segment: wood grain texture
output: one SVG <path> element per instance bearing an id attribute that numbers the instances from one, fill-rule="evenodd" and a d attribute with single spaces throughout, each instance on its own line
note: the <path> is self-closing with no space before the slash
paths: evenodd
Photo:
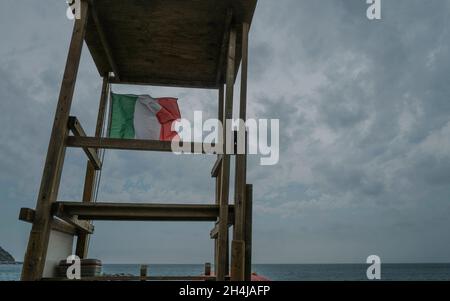
<path id="1" fill-rule="evenodd" d="M 246 191 L 245 214 L 245 238 L 244 236 L 245 244 L 245 281 L 251 281 L 252 267 L 252 234 L 253 228 L 252 230 L 253 220 L 253 185 L 247 183 L 246 187 Z"/>
<path id="2" fill-rule="evenodd" d="M 219 215 L 219 205 L 203 205 L 181 204 L 152 204 L 130 203 L 91 203 L 69 202 L 55 202 L 53 205 L 53 214 L 58 217 L 77 216 L 79 220 L 100 220 L 123 221 L 194 221 L 205 222 L 216 221 Z M 230 205 L 228 214 L 230 218 L 229 222 L 233 220 L 234 214 L 234 207 Z"/>
<path id="3" fill-rule="evenodd" d="M 244 281 L 245 279 L 245 242 L 241 240 L 234 240 L 232 241 L 231 252 L 231 281 Z"/>
<path id="4" fill-rule="evenodd" d="M 93 137 L 72 137 L 67 137 L 66 144 L 68 147 L 91 148 L 126 150 L 145 151 L 168 152 L 172 152 L 171 141 L 149 140 L 127 139 L 99 138 Z M 197 149 L 202 149 L 201 153 L 205 154 L 207 153 L 204 149 L 205 144 L 210 149 L 214 147 L 214 144 L 190 143 L 186 143 L 189 145 L 190 153 L 195 154 Z"/>
<path id="5" fill-rule="evenodd" d="M 228 269 L 228 249 L 229 244 L 228 233 L 229 182 L 230 180 L 230 155 L 226 155 L 226 143 L 223 143 L 224 150 L 224 154 L 222 162 L 220 192 L 220 214 L 219 223 L 218 246 L 218 261 L 217 278 L 220 282 L 224 280 Z M 230 33 L 227 60 L 226 93 L 224 111 L 224 120 L 232 119 L 233 109 L 234 77 L 235 72 L 236 38 L 237 32 L 234 26 L 230 31 Z M 227 133 L 231 133 L 231 124 L 223 127 L 223 137 L 227 137 Z"/>
<path id="6" fill-rule="evenodd" d="M 79 235 L 84 232 L 85 229 L 81 229 L 66 222 L 57 218 L 52 218 L 51 225 L 52 230 L 63 233 L 71 235 Z M 30 223 L 34 222 L 35 215 L 35 211 L 34 209 L 26 208 L 21 208 L 19 216 L 19 220 Z"/>
<path id="7" fill-rule="evenodd" d="M 100 98 L 95 133 L 95 137 L 101 137 L 103 128 L 105 123 L 106 114 L 110 87 L 107 75 L 103 79 L 102 88 Z M 90 161 L 87 162 L 85 180 L 83 192 L 83 197 L 82 202 L 88 203 L 94 201 L 95 191 L 96 184 L 98 180 L 98 174 Z M 75 251 L 76 255 L 83 259 L 83 258 L 87 258 L 88 254 L 90 240 L 89 235 L 85 234 L 78 235 Z M 95 153 L 99 154 L 98 149 Z"/>
<path id="8" fill-rule="evenodd" d="M 211 276 L 211 263 L 205 263 L 204 270 L 204 275 L 207 276 Z"/>
<path id="9" fill-rule="evenodd" d="M 101 21 L 103 29 L 103 39 L 100 35 L 93 17 L 89 20 L 86 41 L 101 76 L 113 72 L 110 61 L 115 61 L 116 68 L 120 74 L 120 79 L 115 77 L 115 83 L 120 82 L 189 87 L 218 88 L 218 83 L 224 83 L 225 79 L 226 64 L 220 65 L 224 32 L 229 21 L 229 11 L 232 10 L 233 24 L 240 24 L 245 21 L 251 22 L 257 4 L 257 0 L 140 0 L 128 1 L 94 0 L 95 4 L 97 19 Z M 240 64 L 240 38 L 237 47 L 236 65 Z M 108 41 L 109 47 L 105 47 L 103 40 Z"/>
<path id="10" fill-rule="evenodd" d="M 236 218 L 234 230 L 234 240 L 244 240 L 244 224 L 246 223 L 245 218 L 245 195 L 247 176 L 247 154 L 237 154 L 235 162 L 235 199 L 236 213 L 235 218 Z M 242 56 L 241 79 L 241 85 L 239 109 L 239 119 L 246 121 L 247 117 L 247 85 L 248 63 L 248 44 L 249 24 L 245 23 L 242 26 Z M 245 144 L 247 144 L 247 137 L 246 133 L 239 133 L 245 135 Z"/>
<path id="11" fill-rule="evenodd" d="M 102 166 L 102 163 L 95 149 L 85 147 L 83 149 L 90 162 L 95 170 L 100 170 Z M 76 117 L 71 116 L 69 119 L 68 126 L 72 133 L 77 137 L 86 137 L 86 134 L 83 128 L 79 122 Z"/>
<path id="12" fill-rule="evenodd" d="M 112 71 L 117 79 L 120 79 L 120 72 L 118 68 L 111 49 L 110 44 L 107 37 L 105 33 L 103 24 L 98 15 L 95 2 L 94 0 L 89 0 L 90 6 L 90 10 L 91 14 L 90 15 L 95 25 L 96 30 L 105 54 L 107 60 L 109 64 L 109 70 L 113 70 Z M 103 77 L 107 77 L 109 73 L 104 73 L 106 74 L 102 74 Z"/>
<path id="13" fill-rule="evenodd" d="M 64 161 L 65 149 L 64 142 L 68 134 L 68 127 L 67 127 L 72 101 L 86 29 L 88 17 L 88 6 L 87 2 L 83 0 L 81 3 L 81 18 L 75 21 L 75 23 L 69 50 L 54 121 L 46 158 L 41 184 L 37 201 L 35 217 L 29 238 L 27 249 L 24 260 L 21 279 L 24 280 L 38 280 L 42 278 L 50 235 L 51 225 L 51 205 L 56 200 Z"/>
<path id="14" fill-rule="evenodd" d="M 218 91 L 218 115 L 217 119 L 223 124 L 224 112 L 224 85 L 220 84 Z M 211 238 L 214 239 L 214 265 L 215 273 L 217 276 L 219 261 L 219 253 L 218 230 L 218 220 L 216 226 L 217 232 L 215 235 L 211 235 Z M 221 192 L 222 174 L 221 167 L 222 169 L 222 161 L 218 167 L 218 171 L 215 183 L 216 183 L 215 196 L 215 203 L 219 205 L 220 201 Z M 223 142 L 219 141 L 219 144 Z"/>

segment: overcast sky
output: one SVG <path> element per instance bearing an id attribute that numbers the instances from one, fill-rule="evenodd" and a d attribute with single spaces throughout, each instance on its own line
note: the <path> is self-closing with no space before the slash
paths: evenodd
<path id="1" fill-rule="evenodd" d="M 365 0 L 259 0 L 251 31 L 249 93 L 249 118 L 280 118 L 281 134 L 280 164 L 261 168 L 257 156 L 250 159 L 248 182 L 254 184 L 254 263 L 324 263 L 363 262 L 371 254 L 378 254 L 384 262 L 450 262 L 450 36 L 450 0 L 382 0 L 382 21 L 368 21 Z M 31 226 L 17 220 L 20 207 L 35 207 L 43 166 L 73 23 L 65 17 L 66 3 L 62 0 L 1 0 L 0 5 L 0 196 L 0 245 L 22 260 Z M 166 154 L 107 151 L 98 201 L 214 203 L 214 182 L 208 177 L 215 158 L 199 156 L 178 157 Z M 90 256 L 108 262 L 135 263 L 204 263 L 213 259 L 213 243 L 209 239 L 210 224 L 114 223 L 95 223 L 96 232 L 92 239 Z M 87 49 L 85 47 L 72 110 L 89 133 L 93 134 L 101 81 Z M 203 110 L 206 116 L 216 116 L 216 91 L 145 87 L 113 86 L 114 92 L 179 97 L 183 117 L 192 118 L 194 109 Z M 81 150 L 68 150 L 59 200 L 80 201 L 85 169 L 85 157 Z"/>

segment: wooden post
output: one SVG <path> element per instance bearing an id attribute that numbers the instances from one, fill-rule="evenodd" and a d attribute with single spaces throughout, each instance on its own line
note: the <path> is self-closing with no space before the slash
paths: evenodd
<path id="1" fill-rule="evenodd" d="M 253 185 L 247 183 L 246 188 L 246 194 L 245 221 L 246 219 L 245 228 L 245 281 L 251 281 L 252 267 L 252 233 L 253 211 Z"/>
<path id="2" fill-rule="evenodd" d="M 222 85 L 220 85 L 218 99 L 218 119 L 223 125 L 224 121 L 224 86 Z"/>
<path id="3" fill-rule="evenodd" d="M 141 281 L 145 281 L 147 280 L 148 270 L 148 265 L 141 265 L 140 268 L 140 277 Z"/>
<path id="4" fill-rule="evenodd" d="M 245 208 L 247 161 L 247 153 L 243 154 L 236 154 L 235 169 L 235 217 L 234 232 L 232 246 L 232 253 L 231 274 L 232 280 L 239 281 L 244 281 L 245 250 L 245 234 L 244 232 L 245 224 L 249 222 L 245 220 Z M 248 63 L 248 43 L 249 23 L 242 23 L 242 56 L 241 79 L 240 105 L 239 118 L 245 122 L 247 118 L 246 109 L 247 111 L 247 85 Z M 245 142 L 247 137 L 246 133 L 239 133 L 237 134 L 245 135 Z"/>
<path id="5" fill-rule="evenodd" d="M 223 144 L 223 157 L 221 174 L 220 213 L 218 242 L 218 265 L 217 280 L 221 281 L 225 280 L 227 267 L 228 243 L 228 208 L 230 165 L 230 155 L 226 153 L 226 143 Z M 227 119 L 232 119 L 233 105 L 233 95 L 234 89 L 235 67 L 236 43 L 236 27 L 231 27 L 230 34 L 227 61 L 226 88 L 226 95 L 224 113 L 224 119 L 225 125 L 223 130 L 224 143 L 225 141 L 227 136 L 231 131 L 231 124 L 227 123 Z"/>
<path id="6" fill-rule="evenodd" d="M 107 105 L 107 101 L 109 92 L 109 87 L 108 78 L 106 75 L 103 79 L 103 82 L 100 100 L 95 133 L 95 137 L 101 137 L 104 125 Z M 95 192 L 95 186 L 97 179 L 97 172 L 94 167 L 88 159 L 86 171 L 84 188 L 83 195 L 83 202 L 87 203 L 92 202 Z M 89 245 L 89 234 L 80 234 L 77 241 L 76 248 L 76 255 L 81 258 L 87 258 L 88 251 Z M 99 154 L 99 150 L 97 150 L 97 154 Z"/>
<path id="7" fill-rule="evenodd" d="M 223 126 L 224 114 L 224 88 L 223 84 L 221 84 L 219 89 L 218 90 L 218 119 L 222 124 Z M 218 175 L 216 178 L 216 204 L 220 205 L 221 183 L 222 175 L 221 171 L 222 167 L 222 163 L 221 162 L 219 169 Z M 214 263 L 215 275 L 217 275 L 218 271 L 219 260 L 218 257 L 218 239 L 217 236 L 214 240 Z M 218 141 L 219 145 L 222 141 Z"/>
<path id="8" fill-rule="evenodd" d="M 244 234 L 243 227 L 244 229 L 244 211 L 246 176 L 247 165 L 246 154 L 237 154 L 236 156 L 235 196 L 235 207 L 236 212 L 235 214 L 234 239 L 239 240 L 243 240 Z M 239 118 L 245 122 L 247 118 L 247 85 L 248 63 L 248 37 L 249 25 L 245 22 L 242 27 L 242 56 L 241 79 L 240 109 L 239 114 Z M 245 133 L 237 133 L 241 134 L 245 135 Z"/>
<path id="9" fill-rule="evenodd" d="M 75 23 L 60 92 L 51 135 L 39 193 L 36 208 L 36 213 L 29 239 L 24 261 L 21 280 L 38 280 L 42 278 L 46 258 L 51 226 L 51 206 L 57 197 L 65 153 L 65 140 L 68 134 L 68 122 L 70 111 L 81 55 L 88 17 L 88 5 L 87 1 L 82 0 L 80 6 L 81 11 L 80 14 L 81 18 L 75 21 Z"/>
<path id="10" fill-rule="evenodd" d="M 211 263 L 205 263 L 205 267 L 204 276 L 211 276 Z"/>
<path id="11" fill-rule="evenodd" d="M 231 281 L 244 281 L 245 279 L 245 242 L 242 240 L 233 240 L 232 242 L 231 265 Z"/>

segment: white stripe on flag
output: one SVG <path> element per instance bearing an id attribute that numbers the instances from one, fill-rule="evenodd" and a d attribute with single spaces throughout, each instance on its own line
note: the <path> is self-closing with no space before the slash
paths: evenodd
<path id="1" fill-rule="evenodd" d="M 135 138 L 139 139 L 160 140 L 161 126 L 156 116 L 156 115 L 161 109 L 161 107 L 156 99 L 154 99 L 149 96 L 139 96 L 136 102 L 134 116 L 134 120 Z"/>

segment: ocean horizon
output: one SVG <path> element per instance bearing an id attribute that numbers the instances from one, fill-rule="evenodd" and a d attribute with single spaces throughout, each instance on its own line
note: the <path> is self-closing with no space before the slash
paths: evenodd
<path id="1" fill-rule="evenodd" d="M 365 264 L 256 264 L 252 266 L 254 272 L 267 278 L 273 281 L 367 281 L 366 272 L 369 265 Z M 450 281 L 450 263 L 416 263 L 412 264 L 402 263 L 391 263 L 381 265 L 382 281 Z M 204 264 L 148 264 L 148 274 L 160 276 L 174 276 L 185 275 L 194 276 L 203 274 Z M 103 264 L 103 273 L 110 275 L 133 275 L 138 276 L 140 271 L 140 264 Z M 0 265 L 0 281 L 16 281 L 20 280 L 20 275 L 23 264 L 7 264 L 5 265 Z"/>

